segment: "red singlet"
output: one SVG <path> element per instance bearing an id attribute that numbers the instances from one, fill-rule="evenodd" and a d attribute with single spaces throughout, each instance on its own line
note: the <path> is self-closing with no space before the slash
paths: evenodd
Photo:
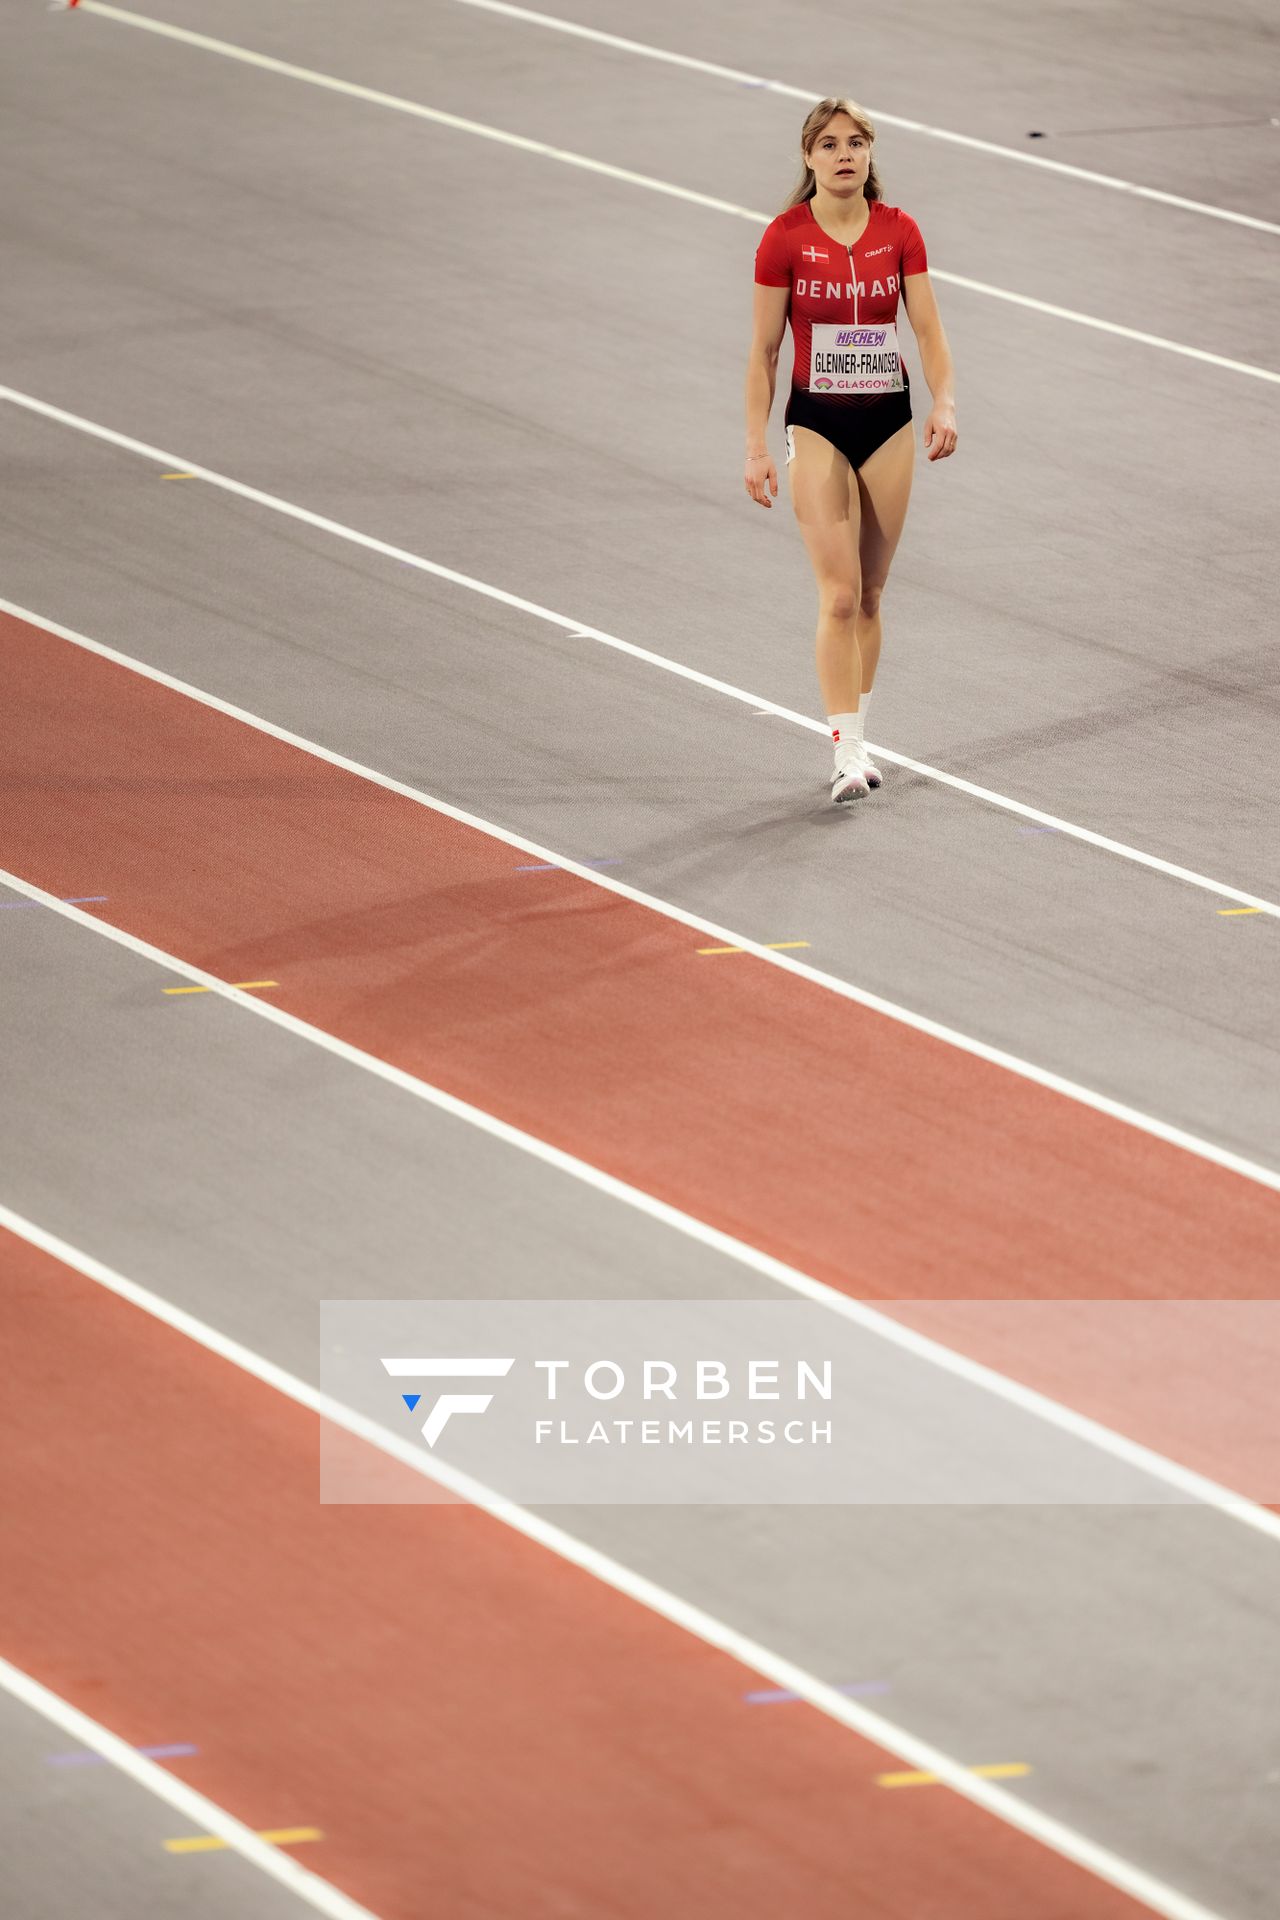
<path id="1" fill-rule="evenodd" d="M 755 280 L 758 284 L 791 288 L 789 315 L 795 346 L 793 389 L 808 390 L 810 379 L 811 334 L 814 323 L 855 323 L 870 325 L 896 321 L 903 277 L 928 271 L 925 245 L 915 221 L 900 209 L 872 200 L 867 228 L 852 248 L 845 248 L 818 226 L 808 200 L 774 218 L 764 233 L 756 254 Z"/>

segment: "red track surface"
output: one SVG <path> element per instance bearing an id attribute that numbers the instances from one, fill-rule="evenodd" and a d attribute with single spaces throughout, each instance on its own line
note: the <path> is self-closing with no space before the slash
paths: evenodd
<path id="1" fill-rule="evenodd" d="M 888 1795 L 869 1784 L 883 1756 L 806 1708 L 746 1709 L 748 1678 L 729 1662 L 472 1511 L 319 1508 L 313 1419 L 24 1246 L 8 1247 L 24 1283 L 12 1305 L 15 1526 L 27 1571 L 6 1649 L 17 1662 L 136 1743 L 197 1738 L 203 1755 L 189 1777 L 255 1827 L 318 1824 L 330 1837 L 309 1859 L 389 1920 L 469 1916 L 890 1915 L 900 1920 L 1104 1920 L 1133 1906 L 943 1791 Z M 752 959 L 698 959 L 699 936 L 568 875 L 515 873 L 519 853 L 36 630 L 0 616 L 0 674 L 10 749 L 6 864 L 55 894 L 107 893 L 111 921 L 229 980 L 275 978 L 278 1004 L 833 1283 L 871 1296 L 1268 1296 L 1279 1203 L 1264 1190 Z M 823 1120 L 832 1084 L 875 1089 L 876 1128 L 834 1153 Z"/>
<path id="2" fill-rule="evenodd" d="M 305 1411 L 23 1243 L 1 1233 L 8 1470 L 4 1536 L 23 1577 L 6 1609 L 6 1655 L 133 1744 L 194 1739 L 201 1754 L 173 1769 L 256 1829 L 314 1824 L 327 1836 L 298 1857 L 388 1920 L 686 1920 L 1128 1920 L 1145 1910 L 941 1788 L 885 1792 L 873 1775 L 899 1762 L 805 1706 L 749 1707 L 749 1672 L 481 1514 L 463 1508 L 321 1507 L 317 1499 L 317 1421 Z"/>
<path id="3" fill-rule="evenodd" d="M 518 873 L 519 852 L 23 623 L 0 615 L 0 678 L 11 764 L 5 835 L 10 869 L 57 894 L 109 894 L 103 917 L 228 980 L 276 979 L 273 1002 L 849 1292 L 900 1298 L 1269 1298 L 1275 1293 L 1279 1195 L 748 956 L 698 958 L 705 938 L 571 875 Z M 833 1147 L 828 1115 L 834 1088 L 875 1098 L 875 1125 Z"/>

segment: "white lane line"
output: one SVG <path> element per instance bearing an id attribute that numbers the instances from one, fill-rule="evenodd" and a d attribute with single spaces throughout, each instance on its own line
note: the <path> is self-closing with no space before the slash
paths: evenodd
<path id="1" fill-rule="evenodd" d="M 1213 205 L 1056 160 L 883 111 L 868 105 L 866 109 L 874 122 L 1100 186 L 1261 231 L 1280 234 L 1280 223 Z M 813 105 L 825 96 L 823 88 L 802 88 L 714 62 L 694 58 L 500 0 L 459 0 L 460 4 L 554 30 L 629 53 Z"/>
<path id="2" fill-rule="evenodd" d="M 80 1746 L 91 1750 L 203 1831 L 220 1839 L 234 1852 L 329 1920 L 377 1920 L 370 1910 L 343 1894 L 207 1798 L 7 1660 L 0 1658 L 0 1686 L 12 1697 L 60 1728 Z M 44 1243 L 13 1223 L 16 1218 L 0 1207 L 0 1221 L 36 1246 Z M 63 1261 L 92 1278 L 98 1278 L 74 1260 Z"/>
<path id="3" fill-rule="evenodd" d="M 771 947 L 635 887 L 612 874 L 554 852 L 525 837 L 333 751 L 79 633 L 0 599 L 0 609 L 285 743 L 521 851 L 724 944 L 733 945 L 842 997 L 1213 1163 L 1280 1193 L 1280 1172 L 930 1018 Z M 75 904 L 58 899 L 0 870 L 0 877 L 21 892 L 115 936 L 119 931 L 104 920 L 81 914 Z M 261 1011 L 276 1011 L 226 982 L 213 982 L 220 989 Z M 187 968 L 190 977 L 209 982 L 212 977 Z"/>
<path id="4" fill-rule="evenodd" d="M 516 134 L 272 57 L 214 38 L 105 4 L 105 0 L 81 0 L 81 9 L 270 72 L 412 116 L 709 209 L 745 219 L 762 231 L 771 215 Z M 1244 362 L 931 267 L 932 278 L 963 289 L 1246 376 L 1280 384 L 1280 372 Z"/>
<path id="5" fill-rule="evenodd" d="M 957 274 L 931 270 L 933 277 L 950 285 L 1016 305 L 1087 328 L 1113 335 L 1275 384 L 1280 384 L 1280 372 L 1223 356 L 1042 300 L 1015 293 Z"/>
<path id="6" fill-rule="evenodd" d="M 1173 1489 L 1181 1498 L 1207 1506 L 1271 1538 L 1280 1540 L 1280 1515 L 1018 1381 L 899 1323 L 895 1319 L 586 1161 L 346 1041 L 234 986 L 110 923 L 70 907 L 20 877 L 0 870 L 1 882 L 137 956 L 198 983 L 275 1026 L 620 1203 L 878 1337 Z M 789 958 L 747 941 L 745 950 L 779 960 Z M 1280 1191 L 1280 1176 L 1266 1171 L 1264 1183 Z M 566 871 L 586 871 L 563 861 Z"/>
<path id="7" fill-rule="evenodd" d="M 0 1204 L 0 1225 L 286 1397 L 448 1490 L 643 1607 L 732 1658 L 903 1761 L 913 1770 L 933 1773 L 957 1794 L 1170 1920 L 1223 1920 L 1219 1916 L 1081 1833 L 980 1776 L 965 1765 L 710 1614 L 436 1458 L 419 1446 L 314 1388 L 244 1346 Z M 90 1745 L 79 1725 L 66 1729 Z"/>
<path id="8" fill-rule="evenodd" d="M 209 469 L 194 467 L 191 472 L 214 486 L 358 546 L 474 592 L 557 627 L 569 637 L 590 640 L 700 686 L 827 737 L 826 723 L 653 651 L 412 552 L 383 541 Z M 926 779 L 1162 875 L 1279 919 L 1280 904 L 1144 851 L 873 742 L 868 744 L 874 753 Z M 173 455 L 11 388 L 0 386 L 0 399 L 151 461 L 168 462 Z M 150 672 L 143 664 L 0 597 L 0 609 L 122 662 L 137 671 Z M 165 682 L 213 704 L 212 697 L 177 682 Z M 237 717 L 266 726 L 237 709 Z M 321 751 L 312 744 L 298 741 L 308 751 Z"/>

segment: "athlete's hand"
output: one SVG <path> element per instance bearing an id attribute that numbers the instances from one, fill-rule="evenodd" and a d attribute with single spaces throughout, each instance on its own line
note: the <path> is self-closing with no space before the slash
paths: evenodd
<path id="1" fill-rule="evenodd" d="M 776 469 L 771 457 L 766 453 L 756 456 L 748 456 L 745 463 L 744 482 L 747 492 L 755 502 L 767 508 L 771 508 L 770 491 L 776 499 L 778 492 L 778 481 Z"/>
<path id="2" fill-rule="evenodd" d="M 937 406 L 930 412 L 924 428 L 923 443 L 928 459 L 932 461 L 949 456 L 955 451 L 957 443 L 955 408 L 948 406 Z"/>

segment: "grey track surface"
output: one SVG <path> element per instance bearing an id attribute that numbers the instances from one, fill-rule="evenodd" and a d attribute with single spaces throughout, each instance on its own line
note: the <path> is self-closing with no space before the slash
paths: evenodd
<path id="1" fill-rule="evenodd" d="M 812 710 L 808 570 L 785 504 L 766 520 L 740 494 L 738 404 L 753 225 L 238 66 L 98 19 L 22 12 L 10 1 L 0 146 L 12 203 L 0 300 L 7 383 L 803 711 Z M 618 857 L 623 878 L 762 939 L 809 938 L 815 964 L 1276 1165 L 1275 923 L 1218 918 L 1214 898 L 902 775 L 851 819 L 823 808 L 823 744 L 798 729 L 194 483 L 168 485 L 136 458 L 4 407 L 0 541 L 6 597 L 569 855 Z M 886 652 L 872 733 L 892 746 L 1232 884 L 1280 895 L 1270 763 L 1280 691 L 1272 633 L 1275 388 L 952 288 L 940 297 L 960 368 L 962 454 L 922 472 L 886 605 Z M 754 1292 L 711 1255 L 220 1003 L 164 1004 L 151 966 L 38 912 L 3 915 L 7 1102 L 4 1201 L 302 1374 L 313 1373 L 318 1297 L 494 1290 L 492 1252 L 518 1235 L 529 1295 Z M 830 1679 L 890 1678 L 892 1715 L 966 1759 L 1020 1757 L 1036 1768 L 1016 1789 L 1236 1920 L 1274 1910 L 1274 1547 L 1207 1513 L 662 1513 L 594 1510 L 557 1519 Z M 1047 9 L 911 7 L 854 39 L 812 4 L 746 16 L 719 0 L 703 8 L 579 6 L 591 24 L 801 84 L 826 67 L 875 106 L 1014 145 L 1041 126 L 1054 156 L 1274 218 L 1277 140 L 1263 78 L 1270 36 L 1254 10 Z M 772 213 L 788 188 L 800 105 L 433 0 L 277 7 L 178 0 L 151 12 L 227 39 Z M 1274 366 L 1277 239 L 886 130 L 888 194 L 921 220 L 935 266 L 1246 360 Z M 143 1858 L 156 1815 L 86 1799 L 67 1854 L 126 1832 L 138 1858 L 132 1912 L 160 1913 Z M 285 1897 L 263 1888 L 209 1911 L 273 1914 Z M 1168 124 L 1181 131 L 1079 136 L 1077 128 Z M 33 1737 L 5 1710 L 4 1734 L 19 1760 Z"/>
<path id="2" fill-rule="evenodd" d="M 176 1856 L 164 1852 L 164 1841 L 191 1833 L 189 1821 L 107 1763 L 69 1764 L 87 1753 L 37 1712 L 0 1692 L 0 1796 L 4 1809 L 4 1912 L 15 1920 L 66 1920 L 73 1915 L 92 1915 L 94 1920 L 140 1920 L 140 1916 L 181 1916 L 183 1920 L 297 1920 L 298 1900 L 227 1849 L 206 1855 Z M 190 1784 L 199 1786 L 200 1755 L 172 1759 L 166 1766 Z M 167 1732 L 157 1736 L 154 1745 L 199 1744 Z"/>
<path id="3" fill-rule="evenodd" d="M 160 968 L 47 914 L 29 913 L 9 943 L 9 976 L 21 1014 L 0 1030 L 14 1117 L 0 1138 L 0 1162 L 15 1170 L 8 1197 L 19 1210 L 308 1379 L 316 1377 L 316 1299 L 382 1297 L 783 1297 L 730 1263 L 552 1172 L 217 999 L 165 1002 Z M 554 1520 L 833 1682 L 869 1677 L 891 1681 L 890 1717 L 961 1757 L 1029 1759 L 1036 1773 L 1022 1790 L 1064 1819 L 1233 1912 L 1264 1914 L 1280 1709 L 1273 1644 L 1274 1543 L 1204 1511 L 1052 1509 L 552 1509 Z M 43 1091 L 49 1029 L 60 1030 L 58 1086 Z M 115 1125 L 101 1127 L 102 1087 L 111 1086 Z M 485 1197 L 484 1210 L 456 1204 L 462 1184 Z M 183 1168 L 196 1158 L 207 1176 L 195 1193 Z M 197 1120 L 186 1117 L 194 1084 L 203 1089 Z M 493 1258 L 518 1242 L 520 1260 Z"/>

